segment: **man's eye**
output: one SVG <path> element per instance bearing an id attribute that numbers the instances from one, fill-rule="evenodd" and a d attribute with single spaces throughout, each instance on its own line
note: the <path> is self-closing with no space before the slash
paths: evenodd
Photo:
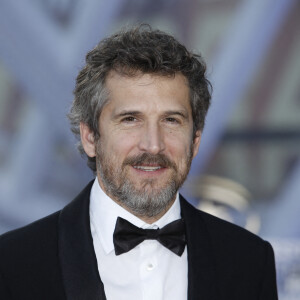
<path id="1" fill-rule="evenodd" d="M 171 117 L 167 117 L 169 118 L 166 118 L 166 121 L 170 123 L 178 123 L 180 122 L 176 119 Z"/>
<path id="2" fill-rule="evenodd" d="M 132 116 L 129 116 L 124 118 L 123 117 L 122 122 L 132 122 L 136 121 L 136 118 Z"/>

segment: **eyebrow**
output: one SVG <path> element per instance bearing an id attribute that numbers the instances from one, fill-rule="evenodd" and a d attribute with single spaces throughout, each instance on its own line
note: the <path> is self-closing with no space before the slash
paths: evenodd
<path id="1" fill-rule="evenodd" d="M 113 118 L 118 118 L 130 115 L 133 116 L 138 116 L 144 114 L 140 111 L 124 110 L 120 112 L 115 114 Z M 170 110 L 163 112 L 163 114 L 161 115 L 165 116 L 178 115 L 186 119 L 188 119 L 188 113 L 184 110 Z"/>
<path id="2" fill-rule="evenodd" d="M 164 116 L 177 115 L 178 115 L 186 119 L 188 118 L 188 115 L 187 111 L 183 110 L 178 110 L 174 111 L 170 110 L 171 111 L 167 111 L 163 113 Z"/>
<path id="3" fill-rule="evenodd" d="M 142 113 L 139 111 L 129 111 L 123 110 L 125 111 L 121 111 L 120 113 L 113 114 L 115 115 L 112 117 L 117 118 L 130 115 L 133 116 L 141 115 Z"/>

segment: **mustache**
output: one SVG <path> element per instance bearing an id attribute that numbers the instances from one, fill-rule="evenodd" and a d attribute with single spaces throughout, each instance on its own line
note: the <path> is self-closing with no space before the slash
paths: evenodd
<path id="1" fill-rule="evenodd" d="M 123 163 L 123 166 L 128 165 L 154 164 L 156 164 L 162 167 L 167 168 L 172 168 L 176 170 L 177 170 L 176 164 L 171 160 L 164 154 L 158 154 L 154 155 L 149 153 L 142 153 L 142 154 L 126 158 Z"/>

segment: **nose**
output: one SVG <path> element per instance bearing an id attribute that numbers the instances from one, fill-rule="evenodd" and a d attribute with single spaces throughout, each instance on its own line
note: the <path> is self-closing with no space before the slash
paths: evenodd
<path id="1" fill-rule="evenodd" d="M 151 154 L 155 155 L 165 150 L 164 136 L 162 130 L 159 126 L 158 124 L 147 124 L 141 134 L 139 146 L 140 150 Z"/>

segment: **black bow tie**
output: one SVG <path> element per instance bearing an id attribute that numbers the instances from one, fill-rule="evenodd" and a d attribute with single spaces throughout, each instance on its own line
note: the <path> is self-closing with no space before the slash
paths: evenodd
<path id="1" fill-rule="evenodd" d="M 118 255 L 125 253 L 129 251 L 138 245 L 142 242 L 147 239 L 155 239 L 170 250 L 179 256 L 181 256 L 184 251 L 185 245 L 186 244 L 185 237 L 185 231 L 184 220 L 180 219 L 172 222 L 160 229 L 145 229 L 139 228 L 122 218 L 118 216 L 115 229 L 113 236 L 113 240 L 115 248 L 115 254 Z"/>

